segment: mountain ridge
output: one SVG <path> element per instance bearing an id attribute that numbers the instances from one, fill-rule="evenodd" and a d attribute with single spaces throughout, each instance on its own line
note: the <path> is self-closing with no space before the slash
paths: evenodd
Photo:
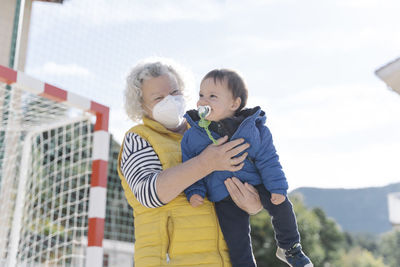
<path id="1" fill-rule="evenodd" d="M 394 192 L 400 192 L 400 183 L 395 183 L 380 187 L 372 187 L 351 189 L 337 188 L 332 189 L 309 187 L 301 187 L 290 192 L 290 195 L 301 194 L 304 204 L 309 208 L 313 208 L 318 207 L 323 209 L 327 216 L 335 220 L 341 227 L 345 231 L 357 234 L 357 233 L 380 234 L 391 230 L 392 227 L 389 221 L 389 216 L 387 194 Z"/>

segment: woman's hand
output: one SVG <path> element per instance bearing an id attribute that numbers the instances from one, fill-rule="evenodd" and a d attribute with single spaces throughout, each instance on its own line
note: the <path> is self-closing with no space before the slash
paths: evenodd
<path id="1" fill-rule="evenodd" d="M 244 164 L 243 162 L 247 156 L 247 152 L 238 157 L 234 157 L 238 154 L 242 152 L 250 146 L 248 143 L 243 144 L 244 140 L 243 138 L 236 139 L 232 141 L 226 143 L 229 137 L 225 136 L 217 140 L 217 145 L 213 144 L 209 145 L 199 156 L 199 159 L 203 161 L 204 167 L 209 169 L 209 173 L 216 171 L 237 171 L 241 169 Z"/>
<path id="2" fill-rule="evenodd" d="M 228 137 L 224 137 L 217 140 L 218 145 L 210 145 L 199 155 L 183 163 L 162 171 L 158 176 L 156 183 L 157 193 L 158 197 L 162 203 L 168 203 L 181 193 L 186 188 L 214 171 L 218 170 L 239 171 L 243 166 L 243 162 L 247 155 L 247 153 L 235 158 L 237 154 L 242 152 L 249 147 L 249 144 L 243 144 L 244 139 L 237 139 L 226 143 Z"/>
<path id="3" fill-rule="evenodd" d="M 237 206 L 251 215 L 255 215 L 263 209 L 258 192 L 253 186 L 247 183 L 243 184 L 240 180 L 235 177 L 225 179 L 225 182 L 224 182 L 231 197 Z"/>

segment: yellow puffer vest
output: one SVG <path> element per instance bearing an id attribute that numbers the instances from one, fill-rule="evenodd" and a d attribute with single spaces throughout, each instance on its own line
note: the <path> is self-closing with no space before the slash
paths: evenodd
<path id="1" fill-rule="evenodd" d="M 134 258 L 136 267 L 181 266 L 224 267 L 231 266 L 227 247 L 220 229 L 213 204 L 206 199 L 201 206 L 194 208 L 190 205 L 183 193 L 164 206 L 157 208 L 146 208 L 136 200 L 120 169 L 120 163 L 123 145 L 118 158 L 118 171 L 127 200 L 134 210 L 135 242 L 135 249 Z M 144 118 L 144 125 L 139 125 L 130 129 L 128 133 L 133 132 L 139 135 L 150 143 L 159 157 L 164 170 L 181 163 L 181 153 L 180 142 L 183 136 L 170 131 L 157 122 Z"/>

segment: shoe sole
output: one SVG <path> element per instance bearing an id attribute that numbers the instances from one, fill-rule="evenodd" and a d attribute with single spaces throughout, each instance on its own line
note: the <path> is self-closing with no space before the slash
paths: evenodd
<path id="1" fill-rule="evenodd" d="M 283 253 L 279 248 L 276 253 L 276 257 L 287 264 L 291 267 L 292 267 L 294 266 L 290 264 L 286 259 L 285 255 L 281 253 Z M 303 267 L 313 267 L 315 266 L 311 263 L 308 264 Z"/>

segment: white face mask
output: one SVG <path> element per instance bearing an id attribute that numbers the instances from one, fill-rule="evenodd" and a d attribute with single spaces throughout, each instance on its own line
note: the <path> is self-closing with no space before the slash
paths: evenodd
<path id="1" fill-rule="evenodd" d="M 175 95 L 177 96 L 168 95 L 154 106 L 152 112 L 153 118 L 164 126 L 169 129 L 175 129 L 179 127 L 182 123 L 184 119 L 183 116 L 185 112 L 185 103 L 184 99 L 182 95 Z"/>

